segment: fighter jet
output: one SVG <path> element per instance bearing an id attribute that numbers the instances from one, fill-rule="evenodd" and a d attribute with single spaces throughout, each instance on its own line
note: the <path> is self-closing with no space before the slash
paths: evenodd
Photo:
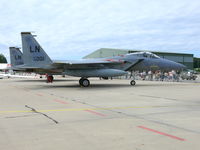
<path id="1" fill-rule="evenodd" d="M 137 70 L 154 70 L 152 69 L 169 71 L 174 70 L 181 70 L 185 68 L 185 66 L 181 64 L 165 59 L 161 58 L 153 53 L 147 52 L 140 52 L 123 55 L 105 58 L 92 59 L 70 60 L 62 61 L 52 60 L 46 53 L 30 32 L 22 32 L 21 35 L 22 39 L 22 43 L 23 57 L 24 64 L 14 66 L 20 69 L 24 69 L 39 73 L 47 73 L 52 79 L 54 74 L 59 74 L 80 77 L 79 84 L 84 87 L 88 87 L 90 84 L 88 78 L 93 77 L 112 77 L 125 75 L 128 71 Z M 136 83 L 133 79 L 130 83 L 131 85 L 135 85 Z"/>

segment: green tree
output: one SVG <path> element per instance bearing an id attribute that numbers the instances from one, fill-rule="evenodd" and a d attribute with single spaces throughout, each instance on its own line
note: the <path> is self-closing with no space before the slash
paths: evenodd
<path id="1" fill-rule="evenodd" d="M 2 54 L 0 54 L 0 63 L 7 63 L 7 61 L 4 55 Z"/>

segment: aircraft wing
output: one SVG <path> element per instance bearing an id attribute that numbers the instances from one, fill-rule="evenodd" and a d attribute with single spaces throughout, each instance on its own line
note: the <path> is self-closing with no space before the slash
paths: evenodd
<path id="1" fill-rule="evenodd" d="M 143 59 L 134 60 L 133 62 L 127 62 L 123 60 L 113 59 L 103 59 L 99 60 L 93 59 L 81 59 L 83 60 L 69 61 L 53 61 L 52 64 L 46 65 L 37 66 L 22 64 L 24 65 L 19 65 L 15 67 L 12 67 L 12 69 L 16 69 L 20 70 L 27 69 L 64 69 L 94 69 L 105 68 L 110 66 L 119 65 L 124 65 L 124 70 L 127 71 L 132 69 L 136 64 L 140 63 Z"/>
<path id="2" fill-rule="evenodd" d="M 30 69 L 42 69 L 40 68 L 47 69 L 51 69 L 52 68 L 51 65 L 45 65 L 37 66 L 33 66 L 24 64 L 22 65 L 13 66 L 9 69 L 15 70 L 19 70 Z"/>
<path id="3" fill-rule="evenodd" d="M 106 66 L 107 65 L 123 64 L 124 62 L 124 61 L 112 59 L 95 60 L 93 60 L 95 59 L 82 59 L 84 60 L 68 61 L 53 61 L 53 66 L 58 67 L 69 69 L 85 68 L 101 68 Z"/>
<path id="4" fill-rule="evenodd" d="M 115 59 L 104 59 L 100 60 L 92 59 L 84 59 L 80 60 L 76 60 L 72 61 L 74 60 L 70 61 L 66 60 L 67 61 L 55 61 L 57 60 L 53 61 L 53 62 L 57 64 L 66 64 L 75 65 L 90 64 L 118 64 L 123 62 L 123 61 Z"/>

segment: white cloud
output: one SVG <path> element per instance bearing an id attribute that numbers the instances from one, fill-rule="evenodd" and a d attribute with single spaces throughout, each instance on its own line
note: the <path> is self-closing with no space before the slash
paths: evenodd
<path id="1" fill-rule="evenodd" d="M 52 58 L 61 59 L 70 59 L 79 58 L 99 48 L 106 47 L 132 49 L 145 49 L 167 51 L 195 53 L 197 57 L 200 56 L 196 50 L 199 50 L 200 40 L 199 42 L 200 31 L 199 27 L 200 23 L 199 19 L 200 13 L 200 2 L 197 0 L 171 0 L 167 1 L 159 0 L 109 0 L 105 1 L 99 0 L 64 0 L 66 1 L 56 0 L 51 1 L 47 0 L 15 0 L 9 1 L 5 0 L 1 0 L 0 5 L 1 14 L 0 15 L 0 51 L 8 56 L 8 46 L 21 46 L 20 32 L 25 31 L 35 31 L 39 38 L 37 38 L 43 47 Z"/>

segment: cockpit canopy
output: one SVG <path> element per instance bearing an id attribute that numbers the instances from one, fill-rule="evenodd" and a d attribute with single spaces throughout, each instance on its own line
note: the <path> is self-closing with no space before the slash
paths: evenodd
<path id="1" fill-rule="evenodd" d="M 151 58 L 160 58 L 160 57 L 150 52 L 138 52 L 134 53 L 131 53 L 138 57 L 142 57 Z"/>

